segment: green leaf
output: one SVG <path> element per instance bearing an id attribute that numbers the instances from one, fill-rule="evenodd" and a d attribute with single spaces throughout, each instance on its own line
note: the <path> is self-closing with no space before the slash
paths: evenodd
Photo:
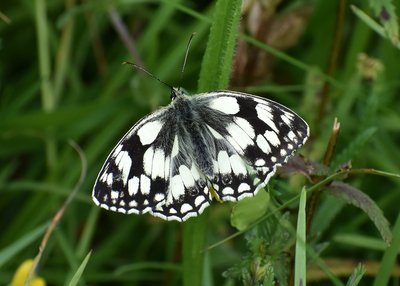
<path id="1" fill-rule="evenodd" d="M 365 273 L 365 269 L 363 265 L 362 264 L 358 264 L 358 266 L 354 269 L 352 274 L 349 279 L 346 285 L 347 286 L 357 286 L 361 280 L 363 276 Z"/>
<path id="2" fill-rule="evenodd" d="M 266 212 L 268 207 L 270 197 L 268 193 L 262 190 L 257 193 L 257 195 L 253 197 L 246 198 L 238 202 L 233 208 L 231 215 L 231 222 L 232 226 L 236 227 L 240 231 L 244 230 L 246 229 L 257 220 L 261 218 Z"/>
<path id="3" fill-rule="evenodd" d="M 329 187 L 330 193 L 342 199 L 346 202 L 362 209 L 369 217 L 374 223 L 381 235 L 384 240 L 389 246 L 392 240 L 392 234 L 390 230 L 389 223 L 384 216 L 382 211 L 370 197 L 361 191 L 349 185 L 342 182 L 337 181 L 333 181 Z"/>
<path id="4" fill-rule="evenodd" d="M 71 279 L 68 285 L 69 286 L 76 286 L 78 283 L 88 262 L 91 255 L 91 250 L 86 256 Z"/>
<path id="5" fill-rule="evenodd" d="M 383 27 L 363 11 L 357 7 L 351 4 L 351 8 L 356 15 L 368 26 L 377 33 L 385 39 L 389 37 L 389 38 L 392 42 L 397 48 L 400 48 L 400 45 L 398 39 L 398 32 L 394 32 L 391 24 L 390 23 L 389 34 L 386 33 L 388 33 L 387 26 Z M 389 17 L 392 18 L 393 20 L 393 17 Z M 399 28 L 394 28 L 397 29 Z"/>
<path id="6" fill-rule="evenodd" d="M 395 8 L 391 0 L 370 0 L 370 4 L 373 9 L 375 13 L 376 17 L 378 17 L 385 30 L 387 36 L 391 41 L 393 45 L 399 45 L 399 29 L 397 20 L 397 16 L 395 12 Z"/>

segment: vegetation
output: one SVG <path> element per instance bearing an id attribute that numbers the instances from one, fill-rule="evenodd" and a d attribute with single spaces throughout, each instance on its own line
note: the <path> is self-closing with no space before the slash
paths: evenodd
<path id="1" fill-rule="evenodd" d="M 0 157 L 0 285 L 23 285 L 25 278 L 30 275 L 31 285 L 368 285 L 399 285 L 400 271 L 396 258 L 400 248 L 400 164 L 400 103 L 397 96 L 400 90 L 400 65 L 397 11 L 390 0 L 350 1 L 284 1 L 276 6 L 263 6 L 262 1 L 246 1 L 242 8 L 240 0 L 196 1 L 163 0 L 155 1 L 122 0 L 108 1 L 43 0 L 5 2 L 0 9 Z M 181 85 L 190 92 L 229 88 L 266 96 L 291 108 L 304 117 L 311 127 L 311 139 L 258 196 L 236 203 L 214 203 L 200 216 L 184 223 L 168 222 L 146 215 L 125 215 L 101 210 L 91 201 L 91 191 L 98 172 L 109 151 L 135 122 L 153 110 L 169 103 L 169 90 L 150 77 L 126 65 L 120 65 L 124 61 L 131 61 L 146 68 L 165 82 Z M 180 74 L 188 38 L 195 32 L 182 80 Z"/>

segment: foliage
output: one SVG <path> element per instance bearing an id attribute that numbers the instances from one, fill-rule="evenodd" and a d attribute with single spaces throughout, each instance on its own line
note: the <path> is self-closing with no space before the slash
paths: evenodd
<path id="1" fill-rule="evenodd" d="M 39 263 L 32 278 L 48 285 L 159 285 L 181 285 L 183 280 L 203 278 L 203 285 L 275 285 L 293 285 L 296 271 L 306 259 L 306 283 L 310 285 L 367 285 L 387 285 L 399 283 L 400 271 L 396 258 L 400 245 L 400 223 L 398 205 L 400 198 L 399 138 L 400 124 L 399 110 L 400 68 L 397 2 L 389 0 L 351 1 L 282 1 L 275 6 L 262 6 L 263 1 L 243 1 L 241 16 L 237 13 L 240 1 L 203 1 L 160 0 L 156 1 L 121 0 L 110 1 L 40 0 L 28 1 L 5 1 L 0 9 L 0 170 L 0 285 L 9 285 L 22 266 L 38 254 L 41 241 L 45 243 Z M 247 199 L 241 203 L 213 203 L 199 223 L 187 228 L 176 222 L 166 222 L 149 216 L 123 215 L 101 210 L 91 202 L 91 190 L 97 174 L 108 153 L 126 131 L 143 116 L 169 102 L 169 90 L 151 78 L 120 63 L 131 61 L 143 66 L 165 82 L 180 85 L 192 92 L 226 87 L 230 78 L 229 88 L 256 93 L 286 105 L 304 117 L 311 127 L 311 138 L 295 158 L 280 170 L 252 208 Z M 182 80 L 180 72 L 188 39 L 196 31 Z M 297 226 L 297 219 L 304 221 L 303 209 L 298 205 L 302 188 L 307 192 L 306 221 Z M 188 272 L 188 267 L 195 267 L 187 257 L 190 250 L 195 251 L 200 267 Z M 296 243 L 306 231 L 306 247 L 296 250 Z M 81 158 L 69 143 L 70 138 L 82 148 Z M 81 166 L 87 161 L 87 175 Z M 336 117 L 340 124 L 331 127 Z M 79 191 L 68 198 L 75 188 Z"/>

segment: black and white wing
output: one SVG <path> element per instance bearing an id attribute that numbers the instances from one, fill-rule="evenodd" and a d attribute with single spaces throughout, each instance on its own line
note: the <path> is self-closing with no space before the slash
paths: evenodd
<path id="1" fill-rule="evenodd" d="M 123 213 L 149 213 L 164 219 L 183 221 L 191 217 L 199 215 L 210 204 L 212 197 L 210 189 L 214 189 L 215 193 L 221 200 L 234 201 L 256 194 L 258 190 L 265 186 L 278 167 L 285 163 L 295 150 L 304 144 L 309 135 L 309 129 L 305 121 L 289 109 L 275 102 L 253 95 L 229 91 L 212 92 L 189 97 L 182 94 L 177 94 L 180 90 L 172 90 L 178 96 L 169 106 L 143 118 L 123 137 L 108 157 L 99 174 L 93 190 L 93 199 L 96 204 L 106 209 Z"/>
<path id="2" fill-rule="evenodd" d="M 190 217 L 199 215 L 210 203 L 211 197 L 208 190 L 208 184 L 203 174 L 199 171 L 190 155 L 184 147 L 184 138 L 179 136 L 175 118 L 169 106 L 144 118 L 134 125 L 120 141 L 112 151 L 100 171 L 93 190 L 92 196 L 95 203 L 105 209 L 129 214 L 133 213 L 138 214 L 149 213 L 167 220 L 174 220 L 183 221 Z"/>
<path id="3" fill-rule="evenodd" d="M 168 143 L 161 142 L 157 142 L 156 139 L 160 134 L 166 138 L 174 136 L 165 127 L 165 117 L 166 109 L 163 109 L 143 118 L 128 131 L 112 151 L 103 166 L 97 178 L 92 195 L 94 202 L 101 207 L 106 209 L 123 213 L 134 213 L 139 214 L 151 211 L 158 203 L 163 201 L 165 197 L 165 190 L 168 184 L 169 173 L 168 156 L 165 150 L 171 149 Z M 164 163 L 153 167 L 154 159 Z M 167 138 L 164 142 L 168 142 Z"/>
<path id="4" fill-rule="evenodd" d="M 294 152 L 305 143 L 309 135 L 309 128 L 306 122 L 294 112 L 280 104 L 264 98 L 248 94 L 230 91 L 217 91 L 193 96 L 193 105 L 197 107 L 209 129 L 215 138 L 216 152 L 214 158 L 214 178 L 211 178 L 212 185 L 220 199 L 227 201 L 237 201 L 245 197 L 256 195 L 257 191 L 265 186 L 278 167 L 285 163 Z"/>

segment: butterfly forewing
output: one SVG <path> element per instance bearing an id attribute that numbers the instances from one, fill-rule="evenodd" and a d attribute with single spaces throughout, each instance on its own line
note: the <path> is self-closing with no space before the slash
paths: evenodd
<path id="1" fill-rule="evenodd" d="M 211 202 L 213 192 L 220 200 L 235 201 L 254 194 L 265 185 L 278 168 L 307 140 L 309 133 L 308 125 L 294 112 L 275 102 L 253 95 L 229 91 L 220 91 L 201 94 L 190 97 L 180 94 L 178 90 L 173 90 L 178 96 L 169 106 L 143 118 L 123 137 L 108 157 L 97 179 L 93 192 L 94 201 L 103 208 L 124 213 L 150 213 L 163 219 L 183 221 L 190 217 L 199 215 Z"/>

